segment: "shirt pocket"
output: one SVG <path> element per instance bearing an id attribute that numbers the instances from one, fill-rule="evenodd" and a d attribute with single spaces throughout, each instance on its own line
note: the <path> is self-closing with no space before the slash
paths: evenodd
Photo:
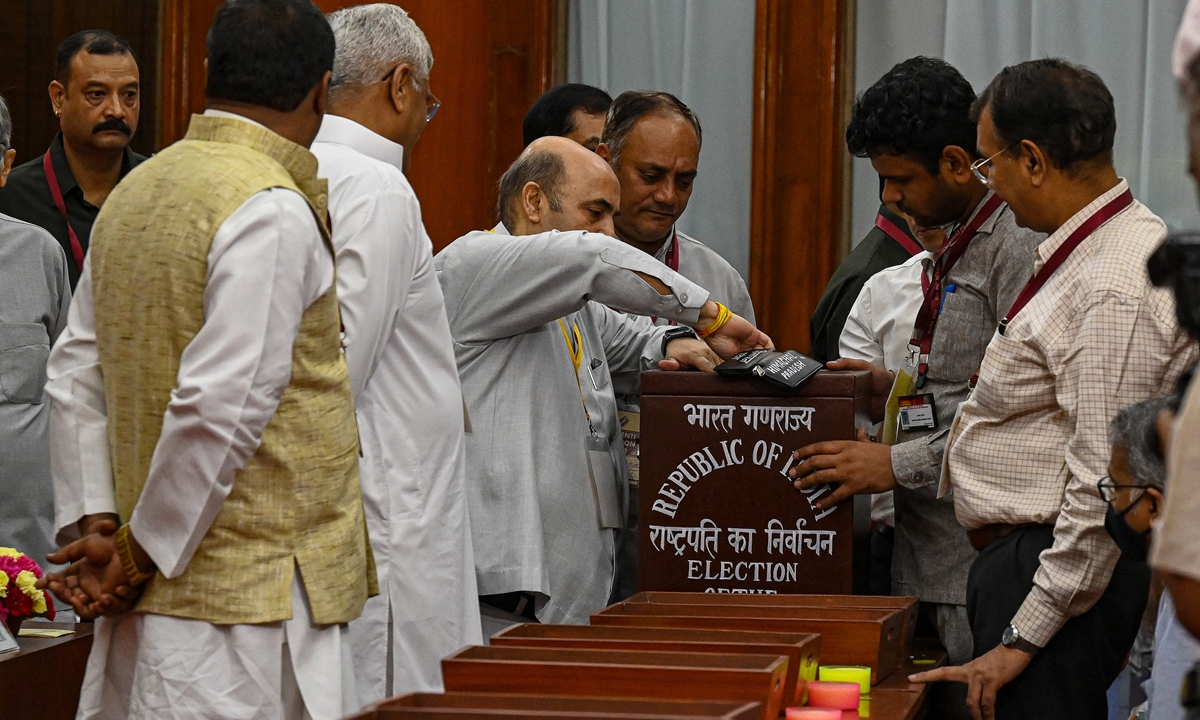
<path id="1" fill-rule="evenodd" d="M 44 325 L 37 323 L 0 323 L 0 389 L 9 402 L 19 404 L 41 404 L 47 377 L 47 365 L 50 349 L 48 333 Z"/>
<path id="2" fill-rule="evenodd" d="M 942 310 L 935 332 L 929 364 L 929 378 L 950 382 L 968 382 L 977 371 L 982 360 L 987 343 L 995 329 L 994 324 L 987 328 L 988 309 L 986 300 L 965 291 L 946 293 Z"/>

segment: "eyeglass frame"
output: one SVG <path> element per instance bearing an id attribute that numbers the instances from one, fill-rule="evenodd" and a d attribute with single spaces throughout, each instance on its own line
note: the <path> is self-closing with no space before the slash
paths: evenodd
<path id="1" fill-rule="evenodd" d="M 983 185 L 990 185 L 990 178 L 982 173 L 982 169 L 990 165 L 995 158 L 1019 145 L 1021 141 L 1017 141 L 989 157 L 978 160 L 972 163 L 969 168 L 974 175 Z"/>
<path id="2" fill-rule="evenodd" d="M 1115 494 L 1118 490 L 1125 489 L 1141 489 L 1144 491 L 1150 489 L 1159 489 L 1157 486 L 1149 484 L 1125 484 L 1117 485 L 1110 475 L 1106 475 L 1097 482 L 1097 487 L 1102 500 L 1111 505 L 1115 498 Z M 1139 501 L 1147 493 L 1143 492 L 1136 497 L 1131 499 L 1129 507 Z"/>
<path id="3" fill-rule="evenodd" d="M 426 96 L 426 124 L 434 118 L 438 112 L 442 104 L 430 91 L 422 91 L 416 79 L 416 75 L 411 75 L 414 87 L 419 92 L 424 92 Z M 400 64 L 391 68 L 387 74 L 377 82 L 388 82 L 394 75 L 399 68 Z M 428 103 L 428 97 L 434 97 L 434 103 Z"/>

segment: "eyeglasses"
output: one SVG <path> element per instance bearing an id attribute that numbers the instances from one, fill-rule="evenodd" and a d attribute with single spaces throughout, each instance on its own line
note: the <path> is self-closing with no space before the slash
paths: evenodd
<path id="1" fill-rule="evenodd" d="M 977 179 L 984 185 L 988 185 L 990 181 L 990 172 L 991 164 L 995 158 L 1011 149 L 1019 144 L 1018 141 L 987 158 L 978 160 L 971 164 L 970 169 Z"/>
<path id="2" fill-rule="evenodd" d="M 1139 489 L 1144 490 L 1154 488 L 1154 485 L 1142 484 L 1125 484 L 1119 485 L 1109 476 L 1104 476 L 1098 483 L 1099 492 L 1103 500 L 1107 503 L 1111 504 L 1116 497 L 1118 491 Z M 1144 492 L 1130 498 L 1130 505 L 1139 499 Z"/>
<path id="3" fill-rule="evenodd" d="M 440 109 L 441 105 L 440 101 L 427 90 L 422 90 L 415 77 L 412 78 L 413 86 L 417 92 L 425 94 L 426 104 L 426 122 L 430 122 Z M 392 78 L 399 66 L 395 66 L 378 82 L 384 82 L 388 81 Z"/>

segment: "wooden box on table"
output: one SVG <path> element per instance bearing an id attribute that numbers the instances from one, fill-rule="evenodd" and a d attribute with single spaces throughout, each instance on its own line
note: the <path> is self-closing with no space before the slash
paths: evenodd
<path id="1" fill-rule="evenodd" d="M 449 692 L 443 694 L 415 693 L 386 700 L 348 720 L 414 720 L 425 718 L 431 720 L 505 718 L 536 718 L 540 720 L 550 720 L 585 717 L 594 720 L 622 718 L 636 720 L 755 720 L 761 716 L 761 705 L 753 702 L 590 698 L 560 696 Z"/>
<path id="2" fill-rule="evenodd" d="M 831 491 L 823 486 L 799 492 L 787 476 L 793 450 L 817 441 L 855 439 L 858 426 L 869 424 L 869 373 L 820 371 L 803 386 L 792 391 L 755 377 L 728 378 L 711 373 L 646 372 L 642 374 L 639 515 L 638 528 L 640 589 L 720 593 L 850 593 L 865 583 L 870 504 L 865 497 L 820 512 L 812 505 Z"/>
<path id="3" fill-rule="evenodd" d="M 822 636 L 821 663 L 826 664 L 869 666 L 872 670 L 872 684 L 886 677 L 898 666 L 904 614 L 902 610 L 874 609 L 803 608 L 771 606 L 756 607 L 711 605 L 678 605 L 639 603 L 619 603 L 591 616 L 591 624 L 654 627 L 677 627 L 782 632 L 818 633 Z"/>
<path id="4" fill-rule="evenodd" d="M 761 718 L 772 720 L 780 713 L 788 658 L 777 655 L 717 654 L 551 648 L 474 646 L 466 648 L 444 659 L 442 665 L 445 690 L 457 692 L 498 692 L 595 697 L 740 701 L 762 703 Z"/>
<path id="5" fill-rule="evenodd" d="M 791 594 L 763 595 L 695 593 L 644 591 L 629 598 L 626 603 L 724 605 L 751 606 L 755 607 L 770 606 L 806 608 L 881 609 L 903 610 L 904 614 L 901 632 L 902 641 L 899 645 L 898 664 L 902 666 L 907 659 L 907 652 L 913 643 L 920 599 L 912 596 L 890 596 Z"/>
<path id="6" fill-rule="evenodd" d="M 598 649 L 701 653 L 781 655 L 789 659 L 783 694 L 783 705 L 800 705 L 808 681 L 816 679 L 821 641 L 819 635 L 811 634 L 641 627 L 558 625 L 529 623 L 511 627 L 492 637 L 489 644 L 496 646 L 563 647 Z"/>

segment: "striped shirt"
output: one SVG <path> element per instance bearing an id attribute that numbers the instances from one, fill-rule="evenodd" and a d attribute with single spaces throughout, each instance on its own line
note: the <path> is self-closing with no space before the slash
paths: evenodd
<path id="1" fill-rule="evenodd" d="M 1024 638 L 1044 647 L 1068 619 L 1089 610 L 1106 588 L 1119 553 L 1103 527 L 1105 508 L 1096 484 L 1106 474 L 1110 453 L 1106 427 L 1119 410 L 1147 398 L 1166 395 L 1185 366 L 1195 358 L 1195 349 L 1176 323 L 1172 294 L 1149 284 L 1145 262 L 1167 233 L 1164 222 L 1136 201 L 1087 237 L 1008 326 L 1005 335 L 995 334 L 986 350 L 977 385 L 951 429 L 941 490 L 954 489 L 956 516 L 967 529 L 994 523 L 1054 523 L 1055 544 L 1041 556 L 1033 587 L 1013 620 Z M 1123 179 L 1056 230 L 1036 248 L 1035 273 L 1080 224 L 1129 188 Z"/>

